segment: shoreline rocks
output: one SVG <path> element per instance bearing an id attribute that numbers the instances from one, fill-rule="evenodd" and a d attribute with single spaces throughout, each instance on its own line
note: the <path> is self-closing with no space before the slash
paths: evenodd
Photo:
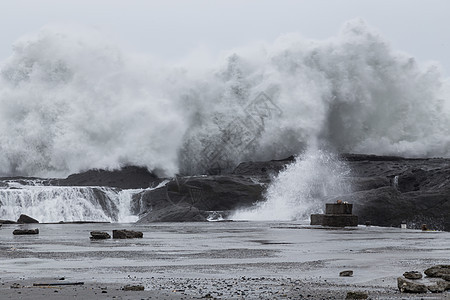
<path id="1" fill-rule="evenodd" d="M 426 285 L 421 283 L 414 282 L 406 279 L 403 277 L 397 277 L 397 282 L 399 290 L 403 293 L 427 293 L 428 289 Z"/>
<path id="2" fill-rule="evenodd" d="M 339 274 L 340 277 L 352 277 L 353 275 L 353 270 L 343 270 L 345 271 L 341 271 Z"/>
<path id="3" fill-rule="evenodd" d="M 403 272 L 403 276 L 407 279 L 415 280 L 420 279 L 422 278 L 422 274 L 420 272 L 416 271 L 408 271 L 404 273 Z"/>
<path id="4" fill-rule="evenodd" d="M 424 273 L 430 278 L 434 278 L 438 279 L 430 283 L 426 284 L 420 280 L 422 278 L 422 274 L 417 271 L 408 271 L 403 274 L 404 277 L 397 277 L 397 283 L 399 290 L 403 293 L 426 293 L 429 291 L 433 293 L 441 293 L 450 290 L 450 282 L 446 280 L 446 279 L 450 272 L 450 265 L 436 265 L 425 270 Z"/>
<path id="5" fill-rule="evenodd" d="M 92 231 L 90 232 L 91 236 L 90 238 L 91 240 L 95 240 L 110 239 L 111 238 L 110 234 L 106 233 L 108 232 L 96 231 Z"/>
<path id="6" fill-rule="evenodd" d="M 139 231 L 135 231 L 122 229 L 123 230 L 113 230 L 113 239 L 126 239 L 139 238 L 143 238 L 143 233 Z"/>
<path id="7" fill-rule="evenodd" d="M 21 214 L 18 219 L 17 222 L 19 224 L 30 224 L 39 223 L 39 221 L 27 215 L 23 214 Z"/>
<path id="8" fill-rule="evenodd" d="M 13 235 L 34 235 L 39 234 L 39 229 L 35 228 L 37 229 L 17 229 L 13 231 Z"/>
<path id="9" fill-rule="evenodd" d="M 441 278 L 446 279 L 444 280 L 450 281 L 449 279 L 450 273 L 450 265 L 436 265 L 425 270 L 424 272 L 428 277 Z"/>

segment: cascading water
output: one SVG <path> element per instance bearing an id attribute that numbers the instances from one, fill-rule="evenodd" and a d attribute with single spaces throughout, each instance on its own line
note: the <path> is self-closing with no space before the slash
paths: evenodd
<path id="1" fill-rule="evenodd" d="M 283 171 L 281 171 L 268 188 L 265 198 L 266 201 L 258 204 L 253 209 L 237 211 L 230 219 L 261 220 L 304 220 L 309 219 L 310 214 L 321 212 L 327 199 L 351 192 L 351 184 L 346 178 L 351 172 L 344 162 L 338 160 L 333 154 L 320 150 L 310 150 L 298 157 L 295 162 L 290 165 Z"/>
<path id="2" fill-rule="evenodd" d="M 143 190 L 121 190 L 104 187 L 63 187 L 31 185 L 21 185 L 15 182 L 8 182 L 9 188 L 4 188 L 0 189 L 0 219 L 16 220 L 20 214 L 26 214 L 35 218 L 41 222 L 82 221 L 133 222 L 137 220 L 137 216 L 131 215 L 130 210 L 132 195 Z"/>

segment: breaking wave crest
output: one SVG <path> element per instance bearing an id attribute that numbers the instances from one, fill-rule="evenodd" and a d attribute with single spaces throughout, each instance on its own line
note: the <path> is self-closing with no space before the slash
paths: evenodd
<path id="1" fill-rule="evenodd" d="M 45 28 L 33 36 L 23 37 L 14 44 L 12 55 L 0 64 L 0 175 L 62 176 L 91 168 L 116 168 L 126 165 L 141 165 L 165 175 L 229 169 L 242 160 L 271 159 L 301 153 L 314 142 L 336 151 L 415 156 L 450 156 L 450 112 L 449 85 L 436 66 L 419 64 L 409 55 L 395 51 L 379 33 L 358 19 L 347 22 L 336 37 L 321 41 L 308 40 L 294 34 L 280 36 L 274 43 L 236 49 L 213 64 L 188 61 L 177 66 L 160 63 L 151 57 L 127 52 L 105 40 L 99 33 Z"/>

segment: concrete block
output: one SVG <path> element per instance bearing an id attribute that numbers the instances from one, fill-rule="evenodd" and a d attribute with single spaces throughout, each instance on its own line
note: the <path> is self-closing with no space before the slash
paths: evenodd
<path id="1" fill-rule="evenodd" d="M 323 219 L 324 215 L 322 214 L 311 214 L 311 223 L 309 224 L 314 225 L 322 225 L 323 221 Z"/>
<path id="2" fill-rule="evenodd" d="M 333 204 L 327 203 L 326 206 L 326 210 L 325 214 L 342 214 L 351 215 L 352 213 L 352 204 L 346 203 L 337 204 L 331 203 Z"/>

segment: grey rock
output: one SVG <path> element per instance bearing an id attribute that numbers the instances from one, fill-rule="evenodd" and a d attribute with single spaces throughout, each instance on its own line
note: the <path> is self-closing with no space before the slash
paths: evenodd
<path id="1" fill-rule="evenodd" d="M 410 281 L 402 277 L 397 277 L 397 282 L 399 290 L 403 293 L 427 293 L 428 289 L 426 285 L 423 284 Z"/>
<path id="2" fill-rule="evenodd" d="M 405 278 L 414 280 L 419 279 L 423 278 L 422 277 L 422 274 L 420 272 L 416 271 L 407 271 L 409 272 L 405 272 L 403 275 Z"/>
<path id="3" fill-rule="evenodd" d="M 428 286 L 428 290 L 433 293 L 441 293 L 445 291 L 446 290 L 450 289 L 450 283 L 442 280 L 440 280 L 433 284 Z"/>
<path id="4" fill-rule="evenodd" d="M 142 291 L 144 290 L 144 286 L 140 285 L 127 285 L 122 288 L 123 291 Z"/>
<path id="5" fill-rule="evenodd" d="M 339 274 L 339 276 L 344 277 L 349 277 L 353 276 L 353 271 L 351 270 L 343 270 L 345 271 L 341 271 Z"/>
<path id="6" fill-rule="evenodd" d="M 26 224 L 39 223 L 39 221 L 27 215 L 23 214 L 21 214 L 18 219 L 17 222 L 17 223 L 22 224 Z"/>
<path id="7" fill-rule="evenodd" d="M 113 230 L 113 239 L 124 239 L 139 238 L 143 238 L 143 233 L 139 231 L 126 230 L 124 229 L 122 230 Z"/>
<path id="8" fill-rule="evenodd" d="M 39 229 L 35 228 L 37 229 L 17 229 L 13 231 L 13 235 L 30 235 L 39 234 Z"/>
<path id="9" fill-rule="evenodd" d="M 436 265 L 425 270 L 424 272 L 428 277 L 432 277 L 439 278 L 445 277 L 444 279 L 448 280 L 447 279 L 450 274 L 450 265 Z"/>
<path id="10" fill-rule="evenodd" d="M 348 291 L 345 299 L 366 299 L 368 298 L 368 294 L 367 292 L 355 291 L 350 291 L 349 293 Z"/>
<path id="11" fill-rule="evenodd" d="M 90 232 L 91 236 L 90 239 L 94 240 L 101 239 L 110 239 L 111 237 L 109 233 L 100 231 L 92 231 Z"/>

